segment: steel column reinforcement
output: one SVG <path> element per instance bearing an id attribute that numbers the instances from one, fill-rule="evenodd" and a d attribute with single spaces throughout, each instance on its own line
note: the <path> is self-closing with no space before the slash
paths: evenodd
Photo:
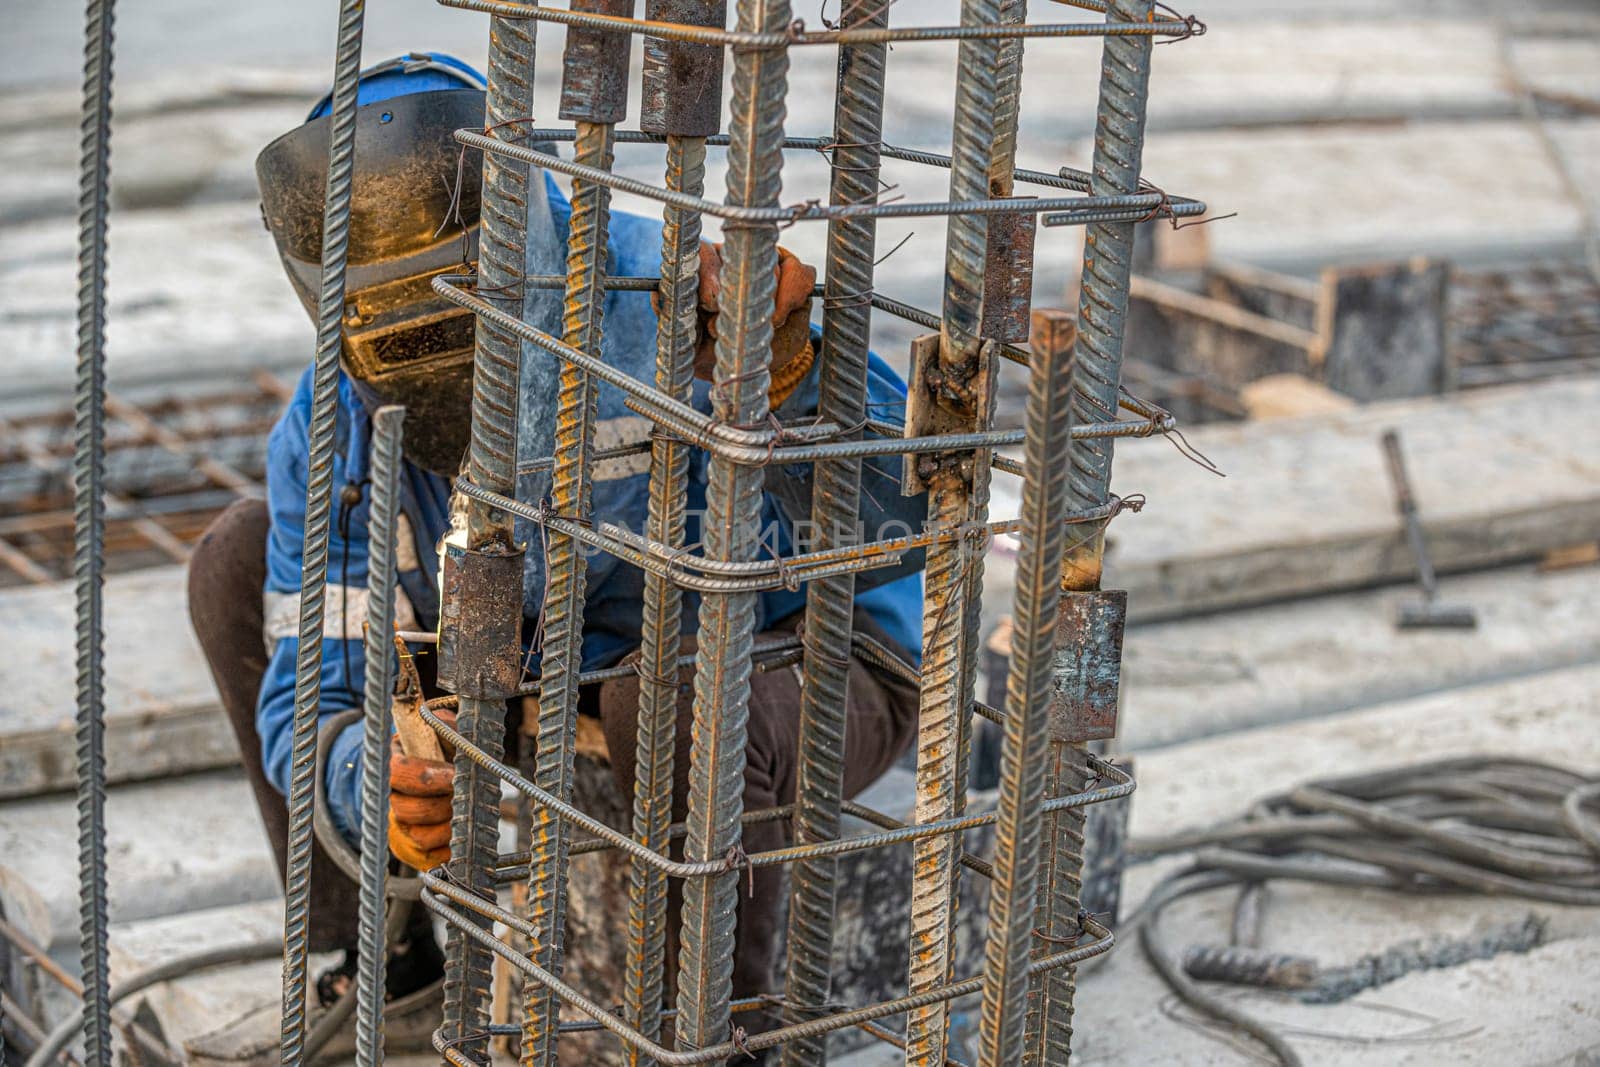
<path id="1" fill-rule="evenodd" d="M 983 991 L 982 1063 L 1014 1061 L 1031 1025 L 1028 993 L 1112 944 L 1109 930 L 1074 913 L 1071 937 L 1034 939 L 1035 881 L 1055 878 L 1032 848 L 1045 821 L 1132 789 L 1126 775 L 1094 759 L 1095 775 L 1112 786 L 1045 789 L 1048 753 L 1032 743 L 1054 719 L 1031 702 L 1049 684 L 1058 578 L 1023 597 L 1030 648 L 1006 712 L 973 701 L 983 550 L 995 529 L 1025 531 L 1028 590 L 1059 569 L 1072 530 L 1098 532 L 1121 505 L 1102 489 L 1086 507 L 1067 503 L 1067 448 L 1171 430 L 1167 413 L 1129 397 L 1092 420 L 1064 418 L 1072 329 L 1058 317 L 1041 320 L 1033 412 L 1024 434 L 989 430 L 999 357 L 1027 364 L 1027 271 L 1036 216 L 1047 226 L 1120 224 L 1201 214 L 1203 204 L 1064 167 L 1059 177 L 1015 168 L 1023 39 L 1096 35 L 1147 53 L 1152 38 L 1192 36 L 1197 23 L 1110 10 L 1103 25 L 1027 25 L 1023 0 L 965 0 L 961 27 L 890 29 L 884 4 L 847 3 L 838 29 L 806 31 L 783 0 L 741 0 L 735 30 L 707 0 L 651 0 L 644 19 L 595 0 L 560 9 L 506 0 L 441 0 L 506 21 L 556 21 L 583 38 L 645 36 L 641 131 L 612 130 L 612 117 L 574 107 L 576 87 L 563 81 L 563 113 L 577 128 L 461 131 L 457 140 L 491 158 L 541 167 L 575 179 L 574 230 L 606 189 L 662 202 L 665 225 L 659 277 L 607 280 L 573 233 L 564 336 L 553 337 L 496 305 L 498 286 L 562 284 L 558 278 L 440 277 L 435 290 L 563 367 L 561 434 L 551 465 L 559 499 L 535 506 L 473 478 L 459 484 L 471 501 L 534 521 L 555 554 L 546 608 L 539 765 L 531 782 L 425 710 L 462 758 L 531 799 L 535 829 L 529 854 L 502 857 L 493 879 L 503 885 L 527 861 L 528 913 L 520 917 L 452 879 L 427 876 L 423 899 L 465 943 L 496 953 L 527 978 L 524 1059 L 548 1063 L 563 1030 L 602 1028 L 619 1038 L 630 1062 L 699 1063 L 780 1046 L 788 1064 L 825 1063 L 828 1034 L 851 1026 L 894 1038 L 873 1020 L 907 1015 L 906 1061 L 942 1064 L 950 1051 L 949 1002 Z M 851 636 L 850 608 L 856 573 L 928 549 L 925 609 L 917 818 L 911 826 L 842 802 L 840 788 L 848 656 L 872 654 Z M 632 833 L 614 831 L 571 805 L 572 697 L 583 680 L 572 653 L 581 622 L 581 565 L 568 578 L 557 546 L 584 543 L 646 570 Z M 906 997 L 851 1010 L 832 1002 L 832 865 L 842 854 L 901 843 L 915 850 Z M 631 858 L 628 952 L 616 1013 L 563 977 L 558 944 L 573 827 Z M 789 426 L 767 412 L 777 238 L 783 225 L 828 220 L 817 415 Z M 743 869 L 795 863 L 785 987 L 773 991 L 784 1025 L 755 1035 L 739 1026 L 730 982 L 736 904 Z M 586 515 L 581 487 L 591 453 L 579 400 L 599 388 L 621 388 L 631 409 L 653 421 L 649 528 L 640 534 Z M 800 785 L 795 804 L 772 811 L 744 812 L 742 776 L 751 667 L 773 654 L 802 666 Z M 951 156 L 889 148 L 882 143 L 883 54 L 891 41 L 960 40 Z M 949 217 L 944 308 L 933 316 L 874 291 L 874 219 L 920 215 Z M 909 456 L 907 484 L 929 492 L 929 527 L 919 534 L 857 543 L 829 536 L 856 515 L 862 459 L 897 451 Z M 862 380 L 872 308 L 941 329 L 915 347 L 905 422 L 866 411 Z M 607 289 L 655 289 L 659 317 L 655 382 L 634 379 L 599 360 L 597 303 Z M 758 559 L 757 518 L 768 463 L 815 465 L 811 520 L 821 539 L 781 561 Z M 789 48 L 814 43 L 841 47 L 833 138 L 784 138 Z M 700 218 L 721 218 L 725 245 L 709 413 L 690 405 Z M 974 710 L 1004 722 L 1014 738 L 1001 813 L 965 816 L 965 751 Z M 953 936 L 959 868 L 996 880 L 987 975 L 961 981 Z M 810 580 L 799 654 L 754 647 L 756 593 Z M 688 814 L 681 828 L 669 825 L 678 673 L 691 660 L 696 668 Z M 881 160 L 950 168 L 950 200 L 906 205 L 882 196 Z M 833 168 L 829 195 L 784 206 L 780 171 L 784 150 L 823 151 Z M 684 545 L 684 472 L 695 446 L 709 453 L 708 507 L 699 551 Z M 685 881 L 676 1007 L 663 1011 L 665 887 L 673 877 Z M 1024 516 L 996 524 L 986 517 L 991 468 L 1029 478 Z M 663 186 L 614 173 L 612 145 L 663 145 Z M 794 846 L 751 856 L 741 848 L 741 824 L 773 817 L 792 823 Z M 1002 846 L 995 867 L 965 854 L 957 835 L 999 821 Z M 733 63 L 730 131 L 718 135 L 714 64 L 729 49 Z M 698 650 L 686 660 L 679 644 L 682 589 L 700 593 Z M 703 194 L 707 146 L 728 147 L 725 199 Z M 438 1047 L 459 1064 L 472 1034 L 445 1028 Z M 533 939 L 529 957 L 489 933 L 489 920 Z M 586 104 L 600 109 L 617 83 L 593 72 Z M 1079 195 L 1016 199 L 1017 180 Z M 883 829 L 840 838 L 847 810 Z M 1025 462 L 989 458 L 991 447 L 1026 442 Z M 571 160 L 529 145 L 573 141 Z M 561 1024 L 556 1008 L 564 1004 L 594 1021 Z"/>
<path id="2" fill-rule="evenodd" d="M 844 0 L 838 26 L 809 30 L 785 0 L 739 0 L 733 30 L 723 0 L 645 0 L 579 0 L 557 8 L 518 0 L 440 0 L 491 17 L 484 127 L 456 132 L 463 149 L 483 154 L 480 261 L 432 280 L 435 292 L 476 315 L 471 441 L 457 501 L 465 519 L 441 547 L 440 683 L 455 695 L 421 706 L 422 718 L 456 751 L 450 864 L 422 875 L 421 901 L 448 927 L 444 1007 L 434 1046 L 453 1065 L 486 1063 L 490 1038 L 519 1034 L 524 1062 L 554 1064 L 564 1033 L 609 1033 L 632 1063 L 707 1064 L 776 1047 L 791 1067 L 826 1063 L 831 1035 L 850 1029 L 903 1048 L 907 1063 L 934 1067 L 966 1054 L 951 1004 L 982 994 L 977 1062 L 1060 1064 L 1069 1056 L 1075 965 L 1112 948 L 1112 932 L 1077 906 L 1083 806 L 1130 794 L 1132 778 L 1085 747 L 1114 726 L 1122 595 L 1098 590 L 1104 526 L 1124 505 L 1109 489 L 1111 441 L 1169 433 L 1171 415 L 1118 389 L 1132 231 L 1137 222 L 1202 215 L 1206 207 L 1140 182 L 1139 165 L 1152 43 L 1200 33 L 1196 19 L 1154 15 L 1151 0 L 1074 0 L 1102 21 L 1029 24 L 1025 0 L 963 0 L 959 26 L 890 26 L 888 2 Z M 332 450 L 363 0 L 343 0 L 339 25 L 314 386 L 292 785 L 281 1060 L 305 1060 L 307 903 Z M 91 1061 L 108 1062 L 109 995 L 104 976 L 103 753 L 99 753 L 98 533 L 106 496 L 95 472 L 104 416 L 102 331 L 111 0 L 91 0 L 86 88 L 78 481 L 86 1033 Z M 360 1062 L 381 1060 L 385 928 L 382 802 L 398 411 L 375 415 L 372 576 L 363 793 L 362 959 L 357 975 Z M 843 856 L 902 845 L 913 853 L 903 994 L 871 1004 L 839 1004 L 834 937 L 835 866 Z M 842 798 L 846 694 L 853 659 L 920 687 L 915 819 L 907 823 Z M 1040 62 L 1080 37 L 1104 41 L 1093 169 L 1021 170 L 1017 155 L 1049 156 L 1053 146 L 1019 143 L 1023 41 Z M 815 413 L 769 404 L 778 243 L 786 226 L 827 222 Z M 640 677 L 636 786 L 627 831 L 581 811 L 573 791 L 579 687 L 631 672 Z M 628 906 L 610 909 L 627 935 L 618 988 L 593 993 L 596 976 L 562 964 L 572 854 L 619 851 L 630 865 Z M 753 670 L 799 668 L 799 784 L 792 805 L 744 811 L 745 740 Z M 957 42 L 950 155 L 884 144 L 887 47 Z M 735 1000 L 731 981 L 738 895 L 751 870 L 794 865 L 783 987 Z M 582 671 L 586 553 L 604 550 L 645 571 L 639 662 Z M 974 700 L 985 547 L 999 531 L 1020 533 L 1014 657 L 1005 709 Z M 921 668 L 911 667 L 851 626 L 861 576 L 926 551 Z M 937 314 L 877 291 L 876 219 L 946 217 L 945 280 Z M 561 369 L 556 434 L 549 500 L 517 499 L 521 366 L 549 358 Z M 1077 322 L 1057 311 L 1029 316 L 1033 240 L 1063 225 L 1089 226 Z M 938 331 L 914 342 L 904 417 L 868 408 L 865 383 L 874 310 Z M 608 278 L 608 207 L 615 191 L 660 203 L 664 222 L 658 276 Z M 650 290 L 658 312 L 654 378 L 637 380 L 601 357 L 606 293 Z M 791 48 L 837 48 L 833 130 L 785 137 Z M 906 492 L 926 492 L 929 523 L 915 532 L 857 531 L 864 465 L 902 455 Z M 810 529 L 785 558 L 769 558 L 758 531 L 771 466 L 811 466 Z M 565 276 L 529 273 L 530 207 L 542 170 L 574 179 Z M 647 529 L 629 530 L 589 510 L 592 464 L 649 452 Z M 703 218 L 720 219 L 724 244 L 709 400 L 694 400 Z M 967 810 L 966 760 L 973 714 L 1000 724 L 1007 735 L 998 810 Z M 559 127 L 534 125 L 535 26 L 566 26 Z M 652 426 L 649 441 L 620 448 L 595 447 L 596 397 L 611 388 Z M 755 642 L 758 595 L 806 586 L 803 630 L 790 640 Z M 680 681 L 692 668 L 694 701 L 686 820 L 671 823 Z M 1024 431 L 992 429 L 995 382 L 1005 360 L 1033 375 Z M 538 695 L 531 778 L 504 763 L 506 703 Z M 523 546 L 512 521 L 530 522 L 547 570 L 540 624 L 523 640 Z M 911 203 L 886 194 L 888 167 L 948 169 L 949 199 Z M 491 966 L 520 973 L 524 996 L 515 1025 L 490 1024 Z M 532 821 L 525 852 L 499 852 L 500 791 L 522 796 Z M 785 189 L 782 164 L 788 151 L 822 154 L 831 167 L 827 189 Z M 700 451 L 709 474 L 700 543 L 688 545 L 687 474 Z M 993 472 L 1024 479 L 1020 517 L 988 518 Z M 633 37 L 644 37 L 640 129 L 623 129 Z M 982 972 L 954 933 L 988 889 Z M 775 820 L 789 825 L 792 845 L 748 855 L 741 828 Z M 560 286 L 566 297 L 559 336 L 534 321 L 528 294 Z M 674 879 L 684 887 L 677 972 L 667 976 L 666 899 Z M 661 184 L 617 173 L 619 149 L 664 156 Z M 684 652 L 685 592 L 699 595 L 697 648 Z M 964 833 L 996 827 L 993 863 L 974 855 Z M 707 195 L 707 154 L 726 150 L 724 189 Z M 526 880 L 521 914 L 502 905 L 501 890 Z M 727 130 L 722 132 L 724 60 L 732 64 Z M 752 1010 L 779 1022 L 748 1033 Z"/>

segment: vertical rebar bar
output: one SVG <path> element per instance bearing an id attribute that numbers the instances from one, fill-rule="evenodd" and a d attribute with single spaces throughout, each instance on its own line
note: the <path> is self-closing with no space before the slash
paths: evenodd
<path id="1" fill-rule="evenodd" d="M 670 834 L 683 605 L 680 587 L 658 573 L 645 573 L 639 669 L 640 691 L 632 829 L 636 841 L 665 855 Z M 691 391 L 697 328 L 698 273 L 701 220 L 697 213 L 668 206 L 664 212 L 657 334 L 656 387 L 675 399 L 687 400 Z M 624 1001 L 627 1021 L 653 1040 L 659 1040 L 661 1024 L 667 889 L 666 876 L 651 864 L 635 860 L 630 873 L 629 940 Z M 664 435 L 652 440 L 648 537 L 665 545 L 683 544 L 690 448 Z M 704 137 L 667 136 L 666 186 L 698 197 L 704 190 L 706 145 Z M 631 1046 L 627 1054 L 635 1065 L 646 1060 Z"/>
<path id="2" fill-rule="evenodd" d="M 794 825 L 797 844 L 831 840 L 839 835 L 855 576 L 846 574 L 810 582 L 807 592 L 797 780 Z M 835 220 L 829 224 L 819 376 L 818 418 L 845 427 L 861 426 L 867 415 L 867 376 L 876 229 L 874 219 Z M 830 203 L 874 203 L 878 196 L 886 45 L 842 46 L 839 56 Z M 788 926 L 785 998 L 788 1022 L 801 1022 L 823 1010 L 830 1000 L 837 860 L 825 858 L 798 862 L 792 876 Z M 810 520 L 818 550 L 834 547 L 856 536 L 862 465 L 859 459 L 816 463 Z M 877 0 L 849 0 L 840 18 L 843 28 L 887 26 L 889 8 Z M 827 1034 L 788 1043 L 781 1053 L 787 1067 L 826 1063 Z"/>
<path id="3" fill-rule="evenodd" d="M 516 337 L 480 316 L 476 324 L 471 439 L 468 455 L 468 473 L 474 484 L 505 494 L 515 490 L 521 344 Z M 486 152 L 483 159 L 478 276 L 480 290 L 492 294 L 516 293 L 525 271 L 525 244 L 531 180 L 543 180 L 525 165 Z M 499 786 L 496 777 L 460 753 L 455 759 L 450 872 L 458 882 L 493 897 L 492 871 L 498 850 Z M 495 17 L 490 20 L 485 126 L 495 136 L 515 140 L 518 121 L 531 117 L 535 50 L 535 21 Z M 457 1041 L 481 1032 L 487 1020 L 492 960 L 488 949 L 452 928 L 446 945 L 444 1038 Z M 458 706 L 458 732 L 498 760 L 504 752 L 504 701 L 461 696 Z M 515 535 L 510 514 L 473 500 L 467 510 L 467 540 L 472 549 L 512 549 Z M 465 1043 L 465 1055 L 487 1059 L 483 1040 Z"/>
<path id="4" fill-rule="evenodd" d="M 384 1058 L 385 936 L 386 921 L 385 904 L 388 861 L 386 813 L 389 784 L 390 712 L 394 662 L 393 631 L 401 435 L 405 408 L 388 404 L 372 415 L 371 489 L 369 515 L 368 610 L 365 637 L 364 720 L 361 786 L 361 806 L 357 1032 L 356 1061 L 359 1067 L 378 1067 Z"/>
<path id="5" fill-rule="evenodd" d="M 1135 222 L 1091 224 L 1086 234 L 1080 293 L 1078 333 L 1073 358 L 1070 421 L 1076 424 L 1116 413 L 1130 283 Z M 1091 185 L 1093 195 L 1132 194 L 1138 190 L 1152 44 L 1149 36 L 1107 36 L 1104 45 Z M 1080 933 L 1077 916 L 1080 905 L 1084 812 L 1080 807 L 1050 813 L 1045 824 L 1045 878 L 1040 881 L 1038 926 L 1048 938 L 1070 938 Z M 1045 1065 L 1065 1064 L 1070 1057 L 1077 968 L 1068 966 L 1039 977 L 1032 992 L 1027 1062 Z M 1113 441 L 1103 438 L 1073 442 L 1068 473 L 1069 508 L 1089 508 L 1108 500 Z M 1087 747 L 1082 741 L 1051 740 L 1046 792 L 1053 797 L 1081 790 L 1088 780 Z M 1067 551 L 1060 579 L 1064 590 L 1099 589 L 1104 529 Z M 1152 17 L 1152 0 L 1111 0 L 1105 17 L 1110 21 L 1141 23 Z M 1074 649 L 1057 650 L 1070 658 Z"/>
<path id="6" fill-rule="evenodd" d="M 960 809 L 965 791 L 963 722 L 969 714 L 978 637 L 971 568 L 982 547 L 970 537 L 931 546 L 926 555 L 921 702 L 918 747 L 916 816 L 919 823 L 948 817 Z M 986 422 L 991 398 L 980 333 L 987 227 L 984 215 L 956 214 L 949 216 L 939 362 L 947 396 L 966 394 L 963 414 L 975 429 Z M 995 134 L 998 46 L 994 40 L 963 40 L 959 46 L 950 185 L 952 201 L 987 197 Z M 955 843 L 946 837 L 920 840 L 914 849 L 909 988 L 914 995 L 947 982 L 952 968 L 952 908 L 955 872 Z M 987 465 L 970 454 L 937 457 L 929 477 L 929 521 L 937 525 L 962 528 L 985 515 Z M 948 1032 L 949 1004 L 938 1002 L 908 1013 L 906 1063 L 936 1065 L 944 1063 Z M 999 18 L 999 0 L 962 0 L 962 25 L 992 24 Z"/>
<path id="7" fill-rule="evenodd" d="M 78 290 L 78 346 L 75 394 L 74 479 L 77 709 L 76 742 L 79 869 L 80 947 L 84 993 L 83 1031 L 86 1066 L 109 1067 L 111 1060 L 105 807 L 103 587 L 105 500 L 105 385 L 106 255 L 109 194 L 113 0 L 89 0 L 86 11 L 79 201 Z"/>
<path id="8" fill-rule="evenodd" d="M 586 558 L 575 538 L 548 528 L 544 532 L 549 569 L 542 616 L 543 634 L 535 783 L 563 800 L 571 797 L 585 598 Z M 569 235 L 563 333 L 565 343 L 597 358 L 601 352 L 608 237 L 609 189 L 601 183 L 578 180 L 574 184 Z M 557 404 L 551 504 L 555 513 L 583 523 L 590 512 L 592 450 L 598 393 L 588 372 L 563 363 Z M 566 881 L 571 824 L 536 805 L 531 835 L 528 919 L 536 932 L 531 945 L 532 959 L 551 973 L 559 974 L 566 910 Z M 543 983 L 529 983 L 526 988 L 522 1061 L 533 1065 L 555 1062 L 559 1001 Z M 614 125 L 607 123 L 579 121 L 573 158 L 582 165 L 609 170 L 613 161 Z"/>
<path id="9" fill-rule="evenodd" d="M 332 495 L 332 471 L 345 291 L 345 272 L 353 181 L 356 107 L 365 5 L 364 0 L 341 0 L 330 124 L 330 150 L 323 219 L 317 341 L 308 447 L 307 480 L 290 781 L 285 916 L 282 1020 L 280 1054 L 284 1065 L 298 1065 L 302 1059 L 305 1033 L 310 874 L 312 857 L 315 756 L 321 684 L 325 595 Z"/>
<path id="10" fill-rule="evenodd" d="M 965 615 L 961 633 L 962 649 L 961 695 L 954 774 L 957 785 L 953 815 L 965 813 L 970 772 L 974 706 L 979 658 L 981 654 L 982 612 L 987 539 L 975 542 L 966 570 Z M 1021 37 L 999 40 L 995 54 L 995 105 L 987 181 L 989 197 L 1012 196 L 1019 121 L 1023 44 Z M 992 475 L 989 451 L 975 453 L 969 507 L 974 524 L 987 518 Z M 1026 21 L 1027 0 L 999 0 L 998 15 L 1001 24 L 1019 25 Z M 951 929 L 958 920 L 962 868 L 958 864 L 951 870 Z M 978 412 L 978 429 L 987 429 L 992 412 Z M 992 365 L 980 365 L 979 374 L 996 375 L 999 371 Z M 948 980 L 954 978 L 955 953 L 950 953 Z M 985 232 L 985 246 L 995 239 L 993 232 Z"/>
<path id="11" fill-rule="evenodd" d="M 1029 392 L 1027 404 L 1021 542 L 1017 560 L 997 830 L 986 945 L 979 1064 L 1004 1067 L 1021 1062 L 1036 899 L 1048 735 L 1049 705 L 1062 556 L 1066 538 L 1068 452 L 1072 445 L 1070 420 L 1062 416 L 1070 401 L 1072 320 L 1065 312 L 1037 312 L 1032 330 Z"/>
<path id="12" fill-rule="evenodd" d="M 693 736 L 684 857 L 691 862 L 738 857 L 752 648 L 757 597 L 754 593 L 705 594 L 699 610 Z M 777 228 L 774 224 L 725 225 L 712 412 L 717 421 L 746 427 L 760 424 L 767 416 L 777 263 Z M 723 874 L 689 880 L 685 890 L 676 1026 L 678 1048 L 699 1048 L 727 1038 L 738 871 Z M 781 192 L 782 144 L 788 59 L 786 49 L 734 51 L 726 202 L 735 206 L 774 206 Z M 745 561 L 756 557 L 764 471 L 714 456 L 709 465 L 703 554 L 714 560 Z M 738 28 L 750 32 L 780 33 L 790 25 L 789 0 L 739 0 Z"/>

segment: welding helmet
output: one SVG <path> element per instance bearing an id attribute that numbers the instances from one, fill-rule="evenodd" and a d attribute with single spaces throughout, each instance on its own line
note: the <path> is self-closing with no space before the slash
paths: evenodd
<path id="1" fill-rule="evenodd" d="M 405 404 L 404 451 L 410 460 L 445 477 L 456 474 L 469 437 L 474 316 L 433 293 L 431 279 L 477 259 L 481 169 L 464 158 L 452 135 L 457 129 L 482 127 L 485 110 L 484 80 L 470 66 L 445 54 L 410 53 L 362 71 L 359 81 L 341 361 L 364 404 Z M 321 278 L 322 234 L 331 122 L 331 93 L 312 109 L 305 124 L 267 145 L 256 162 L 264 218 L 297 295 L 315 322 Z"/>

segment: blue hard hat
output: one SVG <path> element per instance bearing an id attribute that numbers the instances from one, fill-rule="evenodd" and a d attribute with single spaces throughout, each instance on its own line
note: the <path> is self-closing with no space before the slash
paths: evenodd
<path id="1" fill-rule="evenodd" d="M 439 90 L 467 88 L 482 90 L 486 88 L 486 82 L 482 74 L 464 61 L 444 53 L 412 52 L 382 62 L 360 72 L 358 81 L 357 104 L 362 106 L 402 95 Z M 307 117 L 308 122 L 330 113 L 332 104 L 331 90 L 311 110 Z"/>

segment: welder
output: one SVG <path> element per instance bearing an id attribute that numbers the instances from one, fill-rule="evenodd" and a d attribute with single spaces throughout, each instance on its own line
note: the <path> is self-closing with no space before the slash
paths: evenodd
<path id="1" fill-rule="evenodd" d="M 483 127 L 483 78 L 463 61 L 438 53 L 414 53 L 371 67 L 360 79 L 337 421 L 319 714 L 324 767 L 320 801 L 338 834 L 355 847 L 384 847 L 358 840 L 363 649 L 368 551 L 370 414 L 379 404 L 405 404 L 396 624 L 404 631 L 438 626 L 437 550 L 452 521 L 452 487 L 469 441 L 474 317 L 433 293 L 430 279 L 442 273 L 471 273 L 478 241 L 479 172 L 452 137 L 457 129 Z M 281 872 L 284 865 L 312 390 L 309 367 L 269 438 L 266 501 L 239 502 L 219 517 L 193 553 L 189 589 L 192 620 L 233 728 Z M 307 122 L 270 144 L 257 159 L 263 216 L 296 294 L 316 318 L 332 96 L 311 109 Z M 851 660 L 844 792 L 853 796 L 889 768 L 915 733 L 916 687 L 860 659 Z M 801 674 L 798 668 L 756 672 L 751 681 L 744 803 L 747 810 L 790 803 L 795 793 Z M 773 320 L 771 411 L 783 423 L 803 419 L 817 410 L 819 333 L 810 320 L 815 271 L 785 250 L 780 256 Z M 431 869 L 448 859 L 453 766 L 406 756 L 395 747 L 388 848 L 411 868 Z M 644 573 L 609 554 L 588 560 L 581 668 L 591 670 L 626 663 L 639 647 Z M 919 648 L 922 607 L 920 553 L 857 577 L 855 629 L 911 664 Z M 312 864 L 310 948 L 346 954 L 316 985 L 324 1004 L 346 988 L 355 969 L 356 885 L 319 848 Z M 734 996 L 772 990 L 782 908 L 779 868 L 761 867 L 741 885 Z M 554 419 L 557 365 L 545 351 L 526 345 L 519 402 L 519 498 L 536 502 L 547 490 Z M 657 321 L 650 292 L 614 290 L 605 295 L 602 359 L 639 380 L 654 381 Z M 640 680 L 633 674 L 581 690 L 580 713 L 599 719 L 618 786 L 631 796 Z M 597 461 L 591 472 L 594 513 L 643 534 L 648 512 L 648 453 L 636 451 Z M 527 274 L 562 274 L 570 208 L 555 180 L 534 168 L 528 183 Z M 790 551 L 809 516 L 811 467 L 774 465 L 767 470 L 762 529 L 775 532 L 774 552 Z M 389 996 L 418 1003 L 437 994 L 441 955 L 419 907 L 389 966 Z M 926 502 L 903 495 L 891 467 L 869 459 L 863 470 L 861 531 L 868 537 L 920 527 Z M 616 276 L 653 276 L 659 269 L 661 222 L 613 211 L 607 272 Z M 718 247 L 705 243 L 701 256 L 696 406 L 707 411 L 718 306 Z M 625 407 L 621 390 L 600 383 L 595 447 L 614 450 L 649 441 L 652 424 Z M 760 594 L 758 632 L 791 636 L 804 621 L 804 587 Z M 517 530 L 526 545 L 524 639 L 537 633 L 544 583 L 538 528 Z M 681 676 L 675 819 L 686 809 L 692 691 L 691 666 Z M 905 385 L 874 355 L 867 374 L 868 402 L 884 416 L 903 405 Z M 530 288 L 514 297 L 525 320 L 559 334 L 561 290 Z M 696 542 L 706 491 L 706 456 L 696 450 L 689 474 L 690 545 Z M 786 823 L 762 822 L 744 828 L 744 849 L 752 853 L 786 844 Z M 519 742 L 520 702 L 507 703 L 507 747 Z M 693 650 L 697 598 L 687 594 L 685 650 Z M 418 648 L 425 686 L 434 693 L 430 659 Z"/>

